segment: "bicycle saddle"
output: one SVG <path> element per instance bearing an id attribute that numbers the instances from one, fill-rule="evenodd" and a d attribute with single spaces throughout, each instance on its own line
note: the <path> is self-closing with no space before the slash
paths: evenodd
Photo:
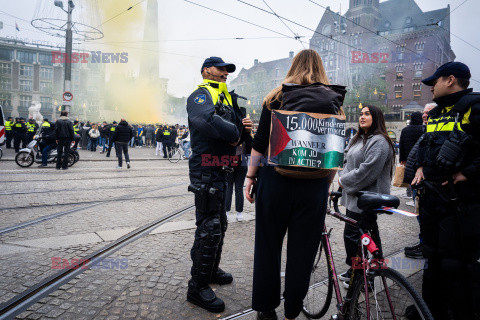
<path id="1" fill-rule="evenodd" d="M 391 195 L 377 193 L 365 191 L 361 191 L 357 193 L 358 197 L 357 205 L 359 209 L 366 210 L 379 209 L 382 207 L 391 207 L 396 208 L 400 205 L 400 201 L 398 197 Z"/>

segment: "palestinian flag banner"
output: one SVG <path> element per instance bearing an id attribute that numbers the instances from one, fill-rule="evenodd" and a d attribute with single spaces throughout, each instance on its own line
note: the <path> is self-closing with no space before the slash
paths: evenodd
<path id="1" fill-rule="evenodd" d="M 345 116 L 339 115 L 297 112 L 293 111 L 279 110 L 272 110 L 270 138 L 268 159 L 269 163 L 284 166 L 289 166 L 322 169 L 341 169 L 343 166 L 343 162 L 345 143 Z"/>

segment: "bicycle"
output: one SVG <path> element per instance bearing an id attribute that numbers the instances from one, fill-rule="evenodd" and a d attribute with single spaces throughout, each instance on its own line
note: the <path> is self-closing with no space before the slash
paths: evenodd
<path id="1" fill-rule="evenodd" d="M 185 151 L 184 151 L 182 142 L 180 140 L 180 143 L 174 143 L 173 145 L 167 153 L 168 160 L 172 163 L 176 163 L 180 161 L 182 159 L 186 159 L 185 155 Z"/>
<path id="2" fill-rule="evenodd" d="M 362 235 L 358 245 L 358 251 L 346 296 L 342 298 L 329 239 L 332 228 L 329 232 L 324 225 L 323 236 L 312 270 L 309 290 L 304 300 L 303 312 L 308 318 L 318 319 L 325 315 L 329 308 L 335 291 L 337 314 L 333 315 L 331 319 L 349 320 L 354 319 L 410 319 L 434 320 L 426 304 L 422 298 L 404 276 L 387 266 L 376 245 L 368 232 L 360 229 Z M 393 209 L 398 207 L 400 202 L 398 198 L 394 196 L 368 192 L 360 192 L 357 204 L 364 214 L 389 214 L 402 211 Z M 338 200 L 341 195 L 341 192 L 332 192 L 330 199 L 334 202 L 334 212 L 331 207 L 327 209 L 328 214 L 348 224 L 358 226 L 358 222 L 340 213 L 338 207 Z M 322 251 L 325 251 L 326 259 L 322 259 Z"/>

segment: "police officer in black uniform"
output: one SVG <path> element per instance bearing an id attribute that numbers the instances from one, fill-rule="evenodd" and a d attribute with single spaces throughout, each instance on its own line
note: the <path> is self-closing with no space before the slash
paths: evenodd
<path id="1" fill-rule="evenodd" d="M 6 148 L 8 149 L 12 148 L 12 143 L 11 143 L 14 136 L 13 126 L 14 126 L 13 118 L 12 117 L 8 117 L 7 121 L 5 122 L 6 140 Z"/>
<path id="2" fill-rule="evenodd" d="M 33 138 L 39 127 L 35 120 L 32 118 L 30 118 L 26 124 L 26 144 L 29 144 L 33 139 Z"/>
<path id="3" fill-rule="evenodd" d="M 22 143 L 22 148 L 26 148 L 26 131 L 27 129 L 25 123 L 24 118 L 21 117 L 16 121 L 13 127 L 14 135 L 14 144 L 15 152 L 18 153 L 20 148 L 20 143 Z"/>
<path id="4" fill-rule="evenodd" d="M 228 74 L 235 71 L 235 65 L 226 63 L 219 57 L 210 57 L 205 60 L 202 66 L 201 71 L 204 81 L 189 97 L 187 101 L 187 109 L 191 140 L 192 154 L 189 160 L 190 178 L 191 183 L 189 190 L 195 193 L 196 219 L 196 227 L 195 238 L 191 253 L 193 264 L 191 270 L 191 278 L 188 283 L 187 300 L 211 312 L 222 312 L 226 305 L 215 294 L 208 284 L 230 284 L 233 280 L 232 275 L 223 271 L 219 266 L 224 238 L 227 227 L 227 219 L 225 209 L 226 176 L 229 171 L 229 157 L 234 154 L 236 144 L 241 143 L 241 137 L 251 132 L 252 124 L 250 119 L 242 119 L 242 115 L 240 110 L 227 89 L 226 82 Z"/>
<path id="5" fill-rule="evenodd" d="M 113 137 L 117 126 L 117 122 L 115 121 L 113 121 L 112 126 L 109 127 L 107 131 L 108 138 L 109 140 L 108 144 L 108 148 L 107 152 L 106 157 L 110 157 L 110 153 L 113 145 L 114 144 Z"/>
<path id="6" fill-rule="evenodd" d="M 417 159 L 418 168 L 412 185 L 420 183 L 422 187 L 419 191 L 419 212 L 421 233 L 423 237 L 423 254 L 428 260 L 424 271 L 422 293 L 424 299 L 436 320 L 451 319 L 480 319 L 480 232 L 480 93 L 475 93 L 469 88 L 470 70 L 465 64 L 458 62 L 449 62 L 438 68 L 434 75 L 422 81 L 425 85 L 432 86 L 433 100 L 439 105 L 430 111 L 426 132 L 421 138 Z"/>

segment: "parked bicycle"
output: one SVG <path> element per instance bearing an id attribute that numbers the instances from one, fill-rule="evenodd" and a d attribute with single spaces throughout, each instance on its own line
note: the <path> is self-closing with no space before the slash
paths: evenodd
<path id="1" fill-rule="evenodd" d="M 304 300 L 303 313 L 310 318 L 318 319 L 325 315 L 329 309 L 334 291 L 337 301 L 337 313 L 330 318 L 343 320 L 352 319 L 410 319 L 434 320 L 424 301 L 404 276 L 394 270 L 389 268 L 381 255 L 379 250 L 368 232 L 360 229 L 362 235 L 358 245 L 358 251 L 347 293 L 344 299 L 341 294 L 329 238 L 331 230 L 327 232 L 326 225 L 323 231 L 323 237 L 312 270 L 310 288 Z M 390 214 L 404 211 L 393 209 L 398 208 L 400 201 L 394 196 L 369 192 L 360 192 L 357 205 L 364 212 L 361 214 Z M 334 212 L 330 207 L 326 213 L 350 225 L 358 226 L 358 222 L 340 213 L 338 207 L 338 200 L 341 195 L 341 192 L 332 192 L 331 199 L 334 205 Z M 323 251 L 326 257 L 321 257 Z"/>

